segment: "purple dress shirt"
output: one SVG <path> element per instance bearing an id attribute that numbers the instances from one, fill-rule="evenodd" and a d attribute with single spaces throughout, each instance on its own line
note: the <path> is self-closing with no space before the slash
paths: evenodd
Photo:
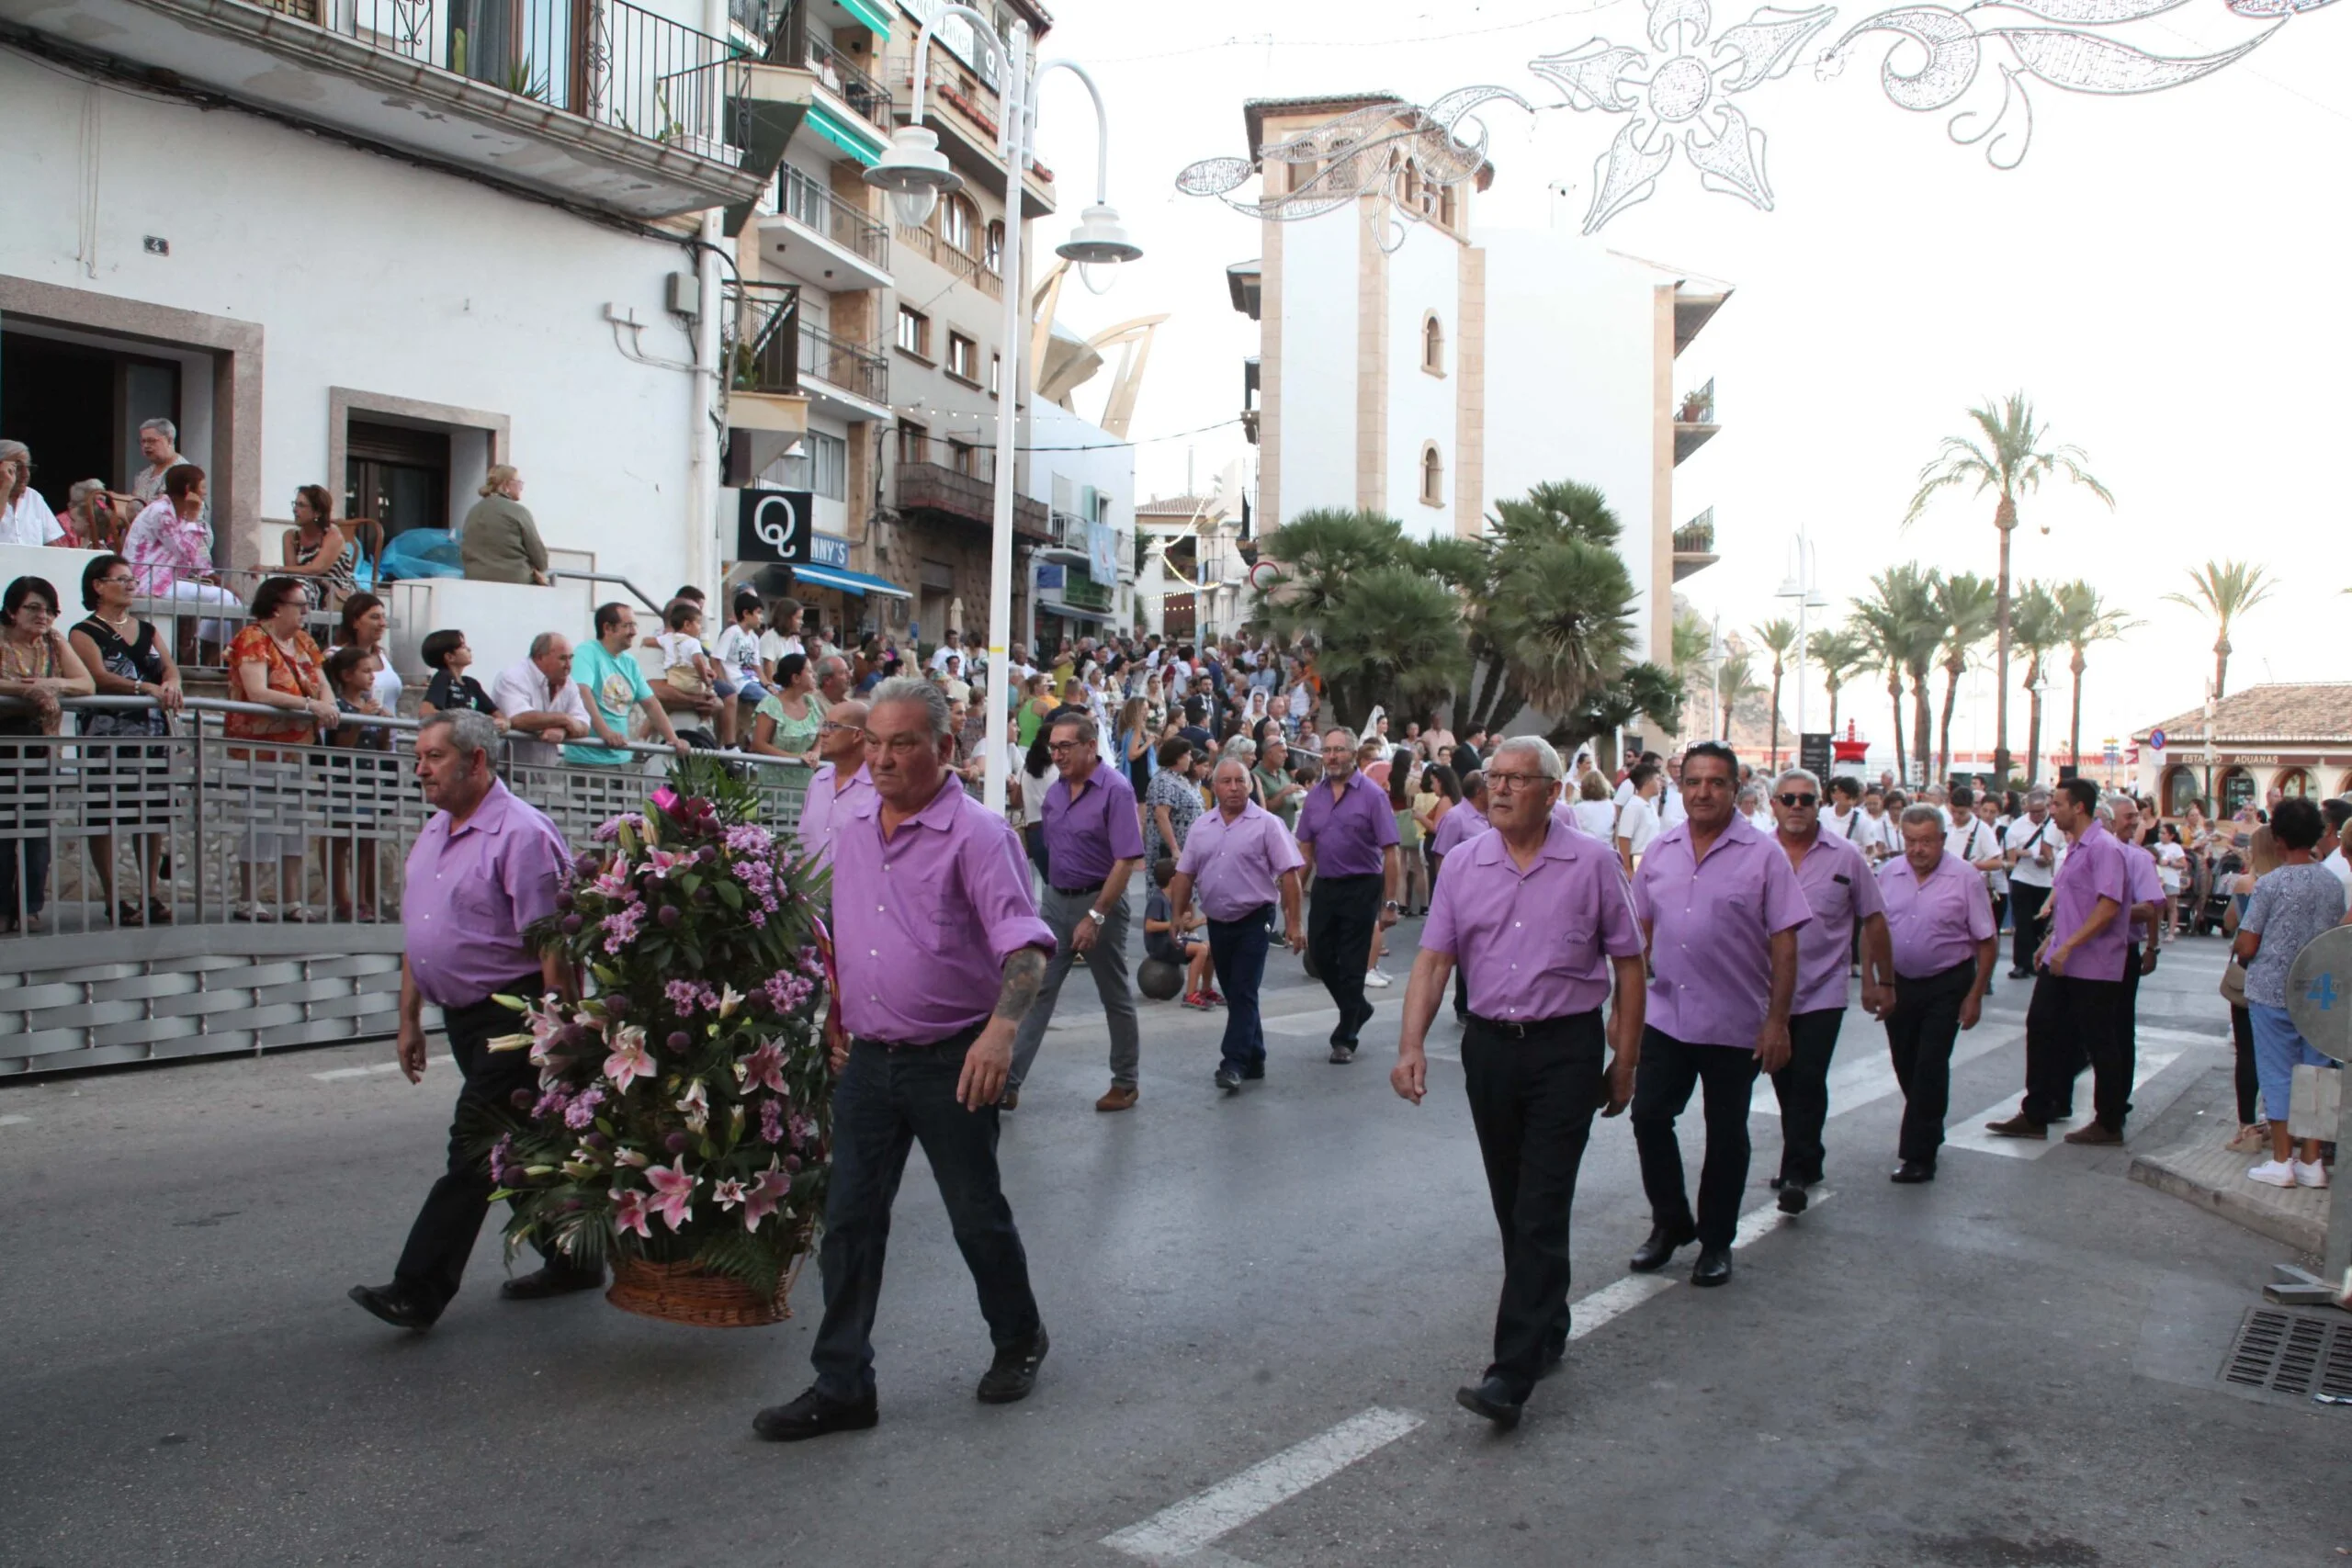
<path id="1" fill-rule="evenodd" d="M 1849 842 L 1832 836 L 1825 826 L 1795 869 L 1796 879 L 1814 917 L 1801 929 L 1796 987 L 1792 1006 L 1792 1014 L 1841 1009 L 1848 1005 L 1852 932 L 1857 922 L 1885 912 L 1878 885 L 1863 854 Z M 1774 833 L 1771 839 L 1785 861 L 1786 852 Z"/>
<path id="2" fill-rule="evenodd" d="M 1073 890 L 1105 881 L 1117 860 L 1140 860 L 1145 853 L 1136 799 L 1131 784 L 1119 770 L 1099 761 L 1080 786 L 1074 802 L 1069 782 L 1057 776 L 1046 791 L 1041 807 L 1044 840 L 1055 887 Z"/>
<path id="3" fill-rule="evenodd" d="M 1453 954 L 1464 969 L 1469 1009 L 1480 1018 L 1514 1021 L 1558 1019 L 1591 1011 L 1608 998 L 1611 981 L 1610 958 L 1639 956 L 1644 945 L 1618 860 L 1607 846 L 1555 820 L 1536 858 L 1521 871 L 1499 831 L 1482 834 L 1469 843 L 1439 880 L 1420 940 L 1422 949 Z"/>
<path id="4" fill-rule="evenodd" d="M 444 1008 L 480 1003 L 526 976 L 535 976 L 524 991 L 536 996 L 541 960 L 522 941 L 526 926 L 554 912 L 570 858 L 567 845 L 548 817 L 494 780 L 488 794 L 463 823 L 453 827 L 447 811 L 435 812 L 419 834 L 407 857 L 402 908 L 409 972 L 424 999 Z"/>
<path id="5" fill-rule="evenodd" d="M 1430 852 L 1442 860 L 1464 842 L 1488 831 L 1490 828 L 1489 820 L 1476 806 L 1465 800 L 1458 802 L 1440 818 L 1430 842 Z"/>
<path id="6" fill-rule="evenodd" d="M 2123 850 L 2126 863 L 2131 904 L 2135 907 L 2147 904 L 2164 905 L 2167 899 L 2154 854 L 2143 846 L 2118 840 Z M 2136 933 L 2127 938 L 2127 945 L 2139 943 L 2140 939 Z"/>
<path id="7" fill-rule="evenodd" d="M 2075 947 L 2065 959 L 2064 973 L 2069 977 L 2121 981 L 2128 942 L 2126 932 L 2130 892 L 2130 874 L 2122 844 L 2095 820 L 2066 851 L 2056 873 L 2049 927 L 2051 948 L 2054 952 L 2091 918 L 2101 897 L 2120 906 L 2116 916 L 2098 936 Z"/>
<path id="8" fill-rule="evenodd" d="M 1053 934 L 1035 910 L 1027 863 L 1010 825 L 964 791 L 961 781 L 950 774 L 930 804 L 884 839 L 879 793 L 862 795 L 834 829 L 834 937 L 844 1024 L 854 1036 L 899 1043 L 935 1043 L 986 1021 L 995 1008 L 1006 959 L 1024 946 L 1054 951 Z"/>
<path id="9" fill-rule="evenodd" d="M 1678 1041 L 1750 1050 L 1769 1011 L 1770 979 L 1770 937 L 1811 920 L 1813 912 L 1779 843 L 1735 814 L 1702 863 L 1694 860 L 1687 818 L 1655 839 L 1636 871 L 1632 888 L 1637 915 L 1650 929 L 1651 982 L 1645 1021 Z"/>
<path id="10" fill-rule="evenodd" d="M 1977 943 L 1995 936 L 1997 930 L 1983 873 L 1947 851 L 1928 878 L 1918 879 L 1905 856 L 1893 857 L 1880 868 L 1879 884 L 1888 919 L 1894 963 L 1898 976 L 1926 980 L 1974 959 Z"/>
<path id="11" fill-rule="evenodd" d="M 1237 921 L 1277 900 L 1282 875 L 1303 865 L 1303 855 L 1281 820 L 1252 801 L 1246 801 L 1240 814 L 1228 823 L 1221 807 L 1210 810 L 1195 820 L 1178 863 L 1178 872 L 1192 876 L 1199 904 L 1208 919 L 1222 922 Z"/>
<path id="12" fill-rule="evenodd" d="M 807 788 L 796 830 L 799 851 L 804 856 L 813 854 L 820 868 L 831 863 L 832 841 L 836 830 L 860 800 L 875 795 L 869 770 L 862 763 L 846 786 L 837 788 L 838 772 L 836 764 L 827 761 L 817 767 Z"/>
<path id="13" fill-rule="evenodd" d="M 1337 800 L 1328 781 L 1311 786 L 1302 811 L 1296 835 L 1299 843 L 1314 845 L 1317 877 L 1372 875 L 1384 872 L 1384 849 L 1400 842 L 1394 812 L 1385 791 L 1359 773 L 1351 774 Z"/>

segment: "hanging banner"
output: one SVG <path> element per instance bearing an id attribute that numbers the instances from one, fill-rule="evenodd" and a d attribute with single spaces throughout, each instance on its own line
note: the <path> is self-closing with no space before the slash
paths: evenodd
<path id="1" fill-rule="evenodd" d="M 1118 565 L 1116 556 L 1116 533 L 1108 523 L 1090 522 L 1087 525 L 1087 544 L 1089 558 L 1089 573 L 1095 582 L 1108 586 L 1115 584 L 1118 580 Z"/>

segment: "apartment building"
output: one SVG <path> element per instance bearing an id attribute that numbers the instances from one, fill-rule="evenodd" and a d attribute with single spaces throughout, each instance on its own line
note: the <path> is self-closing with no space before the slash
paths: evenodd
<path id="1" fill-rule="evenodd" d="M 1385 511 L 1419 535 L 1477 536 L 1493 503 L 1546 480 L 1574 479 L 1601 488 L 1626 527 L 1621 546 L 1638 589 L 1637 635 L 1645 658 L 1669 662 L 1672 584 L 1714 561 L 1712 511 L 1679 527 L 1675 490 L 1679 469 L 1717 432 L 1713 384 L 1679 389 L 1680 355 L 1731 292 L 1724 283 L 1613 252 L 1569 232 L 1497 230 L 1476 222 L 1476 203 L 1498 175 L 1490 161 L 1459 184 L 1431 182 L 1402 141 L 1362 155 L 1387 161 L 1378 192 L 1310 217 L 1264 217 L 1260 256 L 1227 268 L 1233 307 L 1260 323 L 1261 349 L 1243 365 L 1243 423 L 1259 449 L 1258 513 L 1272 525 L 1315 507 Z M 1244 106 L 1248 145 L 1263 178 L 1261 201 L 1277 202 L 1315 176 L 1317 166 L 1262 159 L 1260 150 L 1391 98 L 1384 94 L 1252 100 Z"/>

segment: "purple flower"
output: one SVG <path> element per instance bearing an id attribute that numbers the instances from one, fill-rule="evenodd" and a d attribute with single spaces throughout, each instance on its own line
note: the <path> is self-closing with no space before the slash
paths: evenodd
<path id="1" fill-rule="evenodd" d="M 596 872 L 602 864 L 601 857 L 593 852 L 583 852 L 574 860 L 573 866 L 576 873 L 583 876 L 589 875 Z"/>
<path id="2" fill-rule="evenodd" d="M 513 1142 L 511 1134 L 501 1136 L 490 1153 L 489 1163 L 493 1181 L 503 1187 L 523 1174 L 523 1168 L 512 1158 Z"/>
<path id="3" fill-rule="evenodd" d="M 686 1134 L 682 1132 L 673 1132 L 664 1138 L 664 1146 L 667 1151 L 675 1154 L 682 1154 L 687 1146 L 688 1141 Z"/>
<path id="4" fill-rule="evenodd" d="M 789 1120 L 788 1130 L 792 1145 L 796 1149 L 806 1147 L 814 1142 L 818 1134 L 818 1125 L 815 1118 L 804 1110 L 794 1113 Z"/>
<path id="5" fill-rule="evenodd" d="M 786 1155 L 782 1162 L 784 1169 L 790 1173 L 797 1173 L 801 1168 L 801 1162 L 797 1155 Z"/>
<path id="6" fill-rule="evenodd" d="M 668 1049 L 674 1054 L 683 1053 L 691 1047 L 692 1038 L 684 1030 L 672 1032 L 668 1036 L 665 1043 Z"/>
<path id="7" fill-rule="evenodd" d="M 683 918 L 684 911 L 675 905 L 664 905 L 660 909 L 657 917 L 661 924 L 666 929 L 675 928 Z"/>
<path id="8" fill-rule="evenodd" d="M 773 838 L 765 829 L 755 824 L 740 824 L 727 829 L 723 839 L 727 849 L 736 853 L 758 856 L 767 856 L 773 850 Z"/>
<path id="9" fill-rule="evenodd" d="M 618 838 L 621 827 L 628 818 L 621 816 L 615 816 L 605 820 L 594 829 L 592 838 L 598 842 L 613 842 Z"/>
<path id="10" fill-rule="evenodd" d="M 695 981 L 679 979 L 670 981 L 665 985 L 664 994 L 672 1008 L 682 1018 L 689 1017 L 702 1002 L 703 989 Z"/>
<path id="11" fill-rule="evenodd" d="M 626 947 L 635 941 L 644 918 L 644 908 L 640 905 L 631 905 L 607 917 L 601 922 L 605 936 L 604 950 L 609 954 L 617 954 Z"/>
<path id="12" fill-rule="evenodd" d="M 760 1113 L 761 1138 L 770 1145 L 780 1144 L 784 1140 L 783 1101 L 772 1099 L 762 1102 Z"/>
<path id="13" fill-rule="evenodd" d="M 583 928 L 583 919 L 580 914 L 566 914 L 561 922 L 561 929 L 566 935 L 577 935 Z"/>
<path id="14" fill-rule="evenodd" d="M 545 1121 L 566 1117 L 570 1104 L 569 1098 L 561 1087 L 548 1088 L 538 1099 L 531 1111 L 531 1118 L 536 1121 Z"/>
<path id="15" fill-rule="evenodd" d="M 605 994 L 601 999 L 609 1017 L 616 1019 L 626 1016 L 631 1004 L 626 993 L 615 991 Z"/>
<path id="16" fill-rule="evenodd" d="M 591 1085 L 566 1106 L 562 1113 L 566 1126 L 575 1131 L 583 1131 L 593 1126 L 595 1111 L 605 1099 L 601 1085 Z M 601 1134 L 588 1140 L 593 1143 L 601 1138 Z"/>

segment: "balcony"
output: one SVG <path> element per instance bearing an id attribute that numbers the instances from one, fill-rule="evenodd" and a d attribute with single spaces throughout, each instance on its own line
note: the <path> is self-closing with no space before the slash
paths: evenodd
<path id="1" fill-rule="evenodd" d="M 1089 558 L 1088 522 L 1075 513 L 1055 510 L 1049 513 L 1047 534 L 1048 542 L 1044 553 L 1047 558 L 1083 561 Z"/>
<path id="2" fill-rule="evenodd" d="M 891 128 L 892 95 L 858 60 L 826 39 L 818 27 L 812 27 L 806 4 L 786 5 L 776 25 L 769 53 L 769 63 L 808 71 L 829 92 L 871 126 L 888 135 Z"/>
<path id="3" fill-rule="evenodd" d="M 1002 278 L 982 260 L 946 243 L 932 228 L 896 224 L 897 238 L 902 249 L 919 256 L 966 282 L 991 299 L 1002 300 Z"/>
<path id="4" fill-rule="evenodd" d="M 817 412 L 853 423 L 868 423 L 889 418 L 887 358 L 803 321 L 798 329 L 799 346 L 798 367 L 799 388 Z"/>
<path id="5" fill-rule="evenodd" d="M 761 249 L 763 256 L 806 284 L 831 292 L 891 287 L 888 227 L 798 168 L 786 164 L 778 172 L 778 212 L 761 220 Z"/>
<path id="6" fill-rule="evenodd" d="M 1066 568 L 1061 602 L 1074 607 L 1106 614 L 1112 609 L 1114 597 L 1112 586 L 1095 582 L 1083 566 L 1072 565 Z"/>
<path id="7" fill-rule="evenodd" d="M 992 460 L 986 455 L 975 454 L 971 461 L 978 471 L 970 473 L 927 460 L 929 442 L 906 442 L 896 468 L 897 509 L 902 513 L 944 517 L 991 529 L 995 514 Z M 1043 542 L 1052 539 L 1049 509 L 1042 502 L 1027 497 L 1015 497 L 1015 536 Z"/>
<path id="8" fill-rule="evenodd" d="M 1710 507 L 1673 532 L 1672 539 L 1672 579 L 1677 582 L 1715 563 L 1720 558 L 1715 553 L 1715 526 Z"/>
<path id="9" fill-rule="evenodd" d="M 1685 394 L 1674 415 L 1674 461 L 1679 467 L 1718 432 L 1715 388 L 1712 378 L 1702 387 Z"/>
<path id="10" fill-rule="evenodd" d="M 925 124 L 938 133 L 941 150 L 966 179 L 1001 200 L 1006 197 L 1007 179 L 999 152 L 1001 100 L 997 91 L 934 42 L 934 51 L 926 80 Z M 1032 219 L 1051 214 L 1057 209 L 1052 172 L 1033 159 L 1023 183 L 1022 216 Z M 912 51 L 890 53 L 886 62 L 884 81 L 896 98 L 895 114 L 901 124 L 912 122 Z"/>
<path id="11" fill-rule="evenodd" d="M 0 0 L 0 18 L 57 40 L 69 51 L 204 86 L 256 108 L 372 141 L 516 188 L 644 220 L 723 206 L 761 190 L 766 171 L 743 167 L 740 150 L 721 140 L 725 104 L 741 86 L 744 67 L 728 43 L 620 0 L 591 6 L 533 0 L 282 0 L 282 7 L 238 0 Z"/>
<path id="12" fill-rule="evenodd" d="M 723 291 L 723 348 L 729 369 L 726 423 L 732 439 L 749 444 L 749 471 L 759 472 L 779 458 L 806 433 L 809 398 L 801 390 L 799 292 L 795 286 L 743 282 L 728 284 Z"/>

